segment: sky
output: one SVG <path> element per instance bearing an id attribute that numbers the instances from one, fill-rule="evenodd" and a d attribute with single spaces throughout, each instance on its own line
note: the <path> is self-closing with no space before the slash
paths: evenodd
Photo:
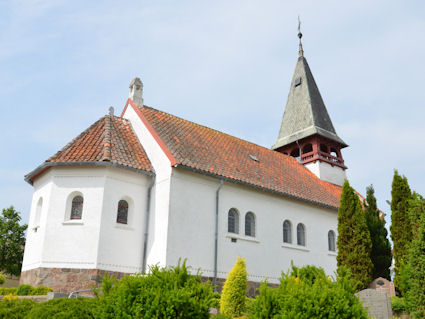
<path id="1" fill-rule="evenodd" d="M 0 4 L 0 155 L 0 208 L 14 206 L 22 215 L 23 222 L 28 222 L 33 188 L 23 180 L 25 176 L 107 112 L 111 105 L 119 115 L 128 97 L 128 86 L 134 77 L 139 76 L 144 84 L 144 100 L 147 105 L 270 148 L 276 140 L 298 54 L 297 21 L 299 14 L 302 22 L 304 52 L 338 135 L 350 146 L 342 150 L 350 183 L 363 195 L 368 185 L 373 184 L 380 208 L 385 212 L 390 224 L 390 209 L 386 201 L 391 199 L 391 185 L 394 169 L 406 176 L 412 189 L 425 196 L 425 89 L 424 85 L 425 57 L 425 1 L 360 0 L 354 1 L 214 0 L 91 1 L 69 0 L 2 0 Z"/>

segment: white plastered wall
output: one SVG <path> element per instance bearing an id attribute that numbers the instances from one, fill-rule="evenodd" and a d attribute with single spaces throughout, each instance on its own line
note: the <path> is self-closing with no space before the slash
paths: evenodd
<path id="1" fill-rule="evenodd" d="M 332 275 L 336 268 L 336 253 L 328 252 L 328 231 L 333 230 L 337 235 L 337 212 L 332 210 L 289 199 L 236 184 L 225 182 L 220 192 L 219 213 L 218 277 L 225 278 L 235 262 L 237 256 L 246 258 L 249 280 L 260 281 L 268 278 L 269 282 L 277 283 L 282 271 L 288 271 L 292 260 L 296 266 L 311 265 L 322 266 L 327 274 Z M 167 251 L 167 265 L 175 265 L 179 258 L 186 258 L 189 265 L 196 269 L 200 268 L 204 276 L 213 276 L 214 254 L 215 198 L 219 180 L 182 169 L 174 169 L 172 177 L 170 223 Z M 239 212 L 239 235 L 227 233 L 227 215 L 230 208 L 236 208 Z M 244 235 L 244 217 L 249 210 L 256 215 L 256 234 L 255 238 Z M 306 231 L 306 247 L 296 246 L 296 227 L 298 223 L 304 223 Z M 292 245 L 283 244 L 283 223 L 287 218 L 292 224 Z M 236 238 L 236 243 L 231 242 L 231 238 Z"/>
<path id="2" fill-rule="evenodd" d="M 99 243 L 97 262 L 97 268 L 106 270 L 123 272 L 128 273 L 140 272 L 142 263 L 143 238 L 143 234 L 145 226 L 147 191 L 152 177 L 145 175 L 122 170 L 109 169 L 105 181 L 105 186 Z M 118 202 L 125 199 L 129 205 L 127 224 L 123 224 L 117 223 L 117 216 Z"/>
<path id="3" fill-rule="evenodd" d="M 116 168 L 92 167 L 54 167 L 34 182 L 34 193 L 30 218 L 30 225 L 27 236 L 23 266 L 23 271 L 39 267 L 56 268 L 94 268 L 106 270 L 125 272 L 132 272 L 139 271 L 141 263 L 141 250 L 143 245 L 141 235 L 145 213 L 147 186 L 151 178 L 145 175 Z M 130 203 L 130 224 L 126 227 L 116 227 L 116 214 L 117 204 L 120 199 L 128 199 Z M 70 200 L 77 194 L 84 197 L 82 219 L 78 220 L 69 220 Z M 40 223 L 36 233 L 32 226 L 34 220 L 38 199 L 43 195 L 43 206 Z M 131 249 L 122 249 L 127 246 Z M 115 221 L 113 217 L 115 210 Z"/>
<path id="4" fill-rule="evenodd" d="M 162 266 L 166 265 L 167 240 L 168 232 L 169 219 L 171 168 L 171 163 L 155 139 L 130 104 L 122 117 L 129 119 L 136 134 L 139 140 L 143 146 L 155 171 L 155 183 L 152 192 L 152 198 L 151 202 L 147 254 L 147 265 L 151 265 L 158 264 Z"/>
<path id="5" fill-rule="evenodd" d="M 309 163 L 303 165 L 307 168 L 319 178 L 322 180 L 338 185 L 342 186 L 346 178 L 346 174 L 345 170 L 338 166 L 333 166 L 325 162 L 318 161 Z"/>

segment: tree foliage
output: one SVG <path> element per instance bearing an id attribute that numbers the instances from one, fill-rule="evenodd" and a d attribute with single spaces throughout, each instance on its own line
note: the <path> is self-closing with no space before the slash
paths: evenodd
<path id="1" fill-rule="evenodd" d="M 249 309 L 249 318 L 258 319 L 280 318 L 287 319 L 297 318 L 300 319 L 321 318 L 334 319 L 344 319 L 367 318 L 367 313 L 363 308 L 358 298 L 354 294 L 355 290 L 351 282 L 349 271 L 342 266 L 339 270 L 339 274 L 336 281 L 332 281 L 325 273 L 323 269 L 312 266 L 308 266 L 301 268 L 293 267 L 290 274 L 282 274 L 280 281 L 280 286 L 277 288 L 268 287 L 267 283 L 262 283 L 259 294 Z"/>
<path id="2" fill-rule="evenodd" d="M 385 219 L 380 216 L 380 212 L 377 207 L 377 202 L 374 193 L 374 189 L 372 185 L 367 188 L 366 192 L 367 194 L 365 202 L 364 200 L 365 215 L 366 221 L 369 231 L 372 243 L 372 248 L 370 258 L 373 264 L 373 273 L 372 277 L 375 278 L 382 277 L 390 280 L 390 268 L 392 261 L 391 246 L 387 237 L 388 233 L 387 229 L 385 227 Z"/>
<path id="3" fill-rule="evenodd" d="M 408 279 L 408 284 L 405 293 L 409 307 L 415 315 L 415 318 L 425 318 L 425 288 L 424 284 L 425 272 L 425 216 L 423 213 L 419 220 L 417 234 L 412 242 L 409 257 L 408 268 L 409 274 Z M 422 205 L 424 201 L 417 197 L 417 205 Z"/>
<path id="4" fill-rule="evenodd" d="M 27 225 L 20 225 L 21 218 L 19 213 L 12 206 L 2 210 L 2 214 L 0 217 L 0 270 L 5 272 L 5 273 L 18 276 L 21 271 L 25 240 L 25 230 L 27 229 Z"/>
<path id="5" fill-rule="evenodd" d="M 148 274 L 140 275 L 126 276 L 122 278 L 106 292 L 103 285 L 103 292 L 99 297 L 100 307 L 96 308 L 95 318 L 142 318 L 146 319 L 153 318 L 194 318 L 205 319 L 209 318 L 209 308 L 214 304 L 214 295 L 211 283 L 202 283 L 200 275 L 191 275 L 187 269 L 185 262 L 174 267 L 162 268 L 158 266 L 152 266 Z"/>
<path id="6" fill-rule="evenodd" d="M 406 177 L 399 175 L 397 170 L 395 170 L 392 184 L 391 217 L 391 237 L 393 241 L 395 265 L 395 275 L 394 282 L 396 287 L 402 292 L 401 269 L 407 264 L 408 260 L 410 245 L 413 236 L 411 219 L 409 213 L 409 202 L 412 197 L 411 191 Z"/>
<path id="7" fill-rule="evenodd" d="M 238 257 L 236 263 L 232 269 L 229 273 L 227 278 L 223 287 L 222 295 L 220 301 L 220 312 L 225 315 L 236 317 L 243 315 L 246 309 L 246 301 L 247 279 L 247 274 L 246 270 L 245 259 Z"/>
<path id="8" fill-rule="evenodd" d="M 365 215 L 362 208 L 360 200 L 353 188 L 349 185 L 348 181 L 345 181 L 342 190 L 338 215 L 338 236 L 337 241 L 338 253 L 337 260 L 338 268 L 343 267 L 347 267 L 350 271 L 355 282 L 355 289 L 360 290 L 366 288 L 372 280 L 373 265 L 370 257 L 372 245 L 368 228 L 366 222 Z"/>

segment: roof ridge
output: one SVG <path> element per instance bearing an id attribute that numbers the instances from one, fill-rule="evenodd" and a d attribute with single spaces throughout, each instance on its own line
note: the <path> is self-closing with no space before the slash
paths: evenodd
<path id="1" fill-rule="evenodd" d="M 107 115 L 103 118 L 105 118 L 105 130 L 103 144 L 103 156 L 101 160 L 104 161 L 111 161 L 111 142 L 112 144 L 111 137 L 111 115 Z"/>
<path id="2" fill-rule="evenodd" d="M 250 144 L 254 146 L 262 148 L 269 151 L 275 152 L 274 150 L 270 148 L 245 140 L 225 132 L 220 131 L 216 129 L 214 129 L 205 125 L 200 124 L 183 118 L 167 112 L 162 111 L 152 107 L 145 105 L 141 106 L 138 106 L 140 109 L 147 108 L 173 117 L 183 121 L 188 122 L 195 125 L 199 127 L 202 127 L 213 131 L 225 135 L 243 142 L 246 143 Z M 277 152 L 276 152 L 284 156 L 288 156 L 287 155 Z"/>

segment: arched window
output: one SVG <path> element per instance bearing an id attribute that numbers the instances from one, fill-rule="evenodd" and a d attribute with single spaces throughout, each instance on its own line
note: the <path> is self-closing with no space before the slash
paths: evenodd
<path id="1" fill-rule="evenodd" d="M 292 226 L 289 220 L 285 220 L 283 224 L 283 242 L 286 243 L 292 243 Z"/>
<path id="2" fill-rule="evenodd" d="M 305 246 L 305 226 L 303 224 L 299 223 L 297 226 L 297 245 L 304 246 Z"/>
<path id="3" fill-rule="evenodd" d="M 239 232 L 239 215 L 238 211 L 234 208 L 231 208 L 228 213 L 228 232 L 238 234 Z"/>
<path id="4" fill-rule="evenodd" d="M 328 247 L 329 251 L 331 251 L 335 252 L 336 250 L 335 239 L 335 235 L 334 231 L 330 230 L 328 233 Z"/>
<path id="5" fill-rule="evenodd" d="M 72 201 L 71 212 L 70 219 L 80 219 L 82 218 L 83 204 L 83 197 L 80 195 L 78 195 L 74 197 Z"/>
<path id="6" fill-rule="evenodd" d="M 253 213 L 252 212 L 248 212 L 245 216 L 245 235 L 248 236 L 255 237 L 255 217 Z"/>
<path id="7" fill-rule="evenodd" d="M 121 200 L 118 202 L 117 219 L 117 223 L 126 224 L 128 223 L 128 214 L 129 206 L 127 201 L 125 200 Z"/>
<path id="8" fill-rule="evenodd" d="M 312 144 L 308 144 L 304 146 L 302 152 L 303 154 L 308 153 L 313 151 Z"/>

